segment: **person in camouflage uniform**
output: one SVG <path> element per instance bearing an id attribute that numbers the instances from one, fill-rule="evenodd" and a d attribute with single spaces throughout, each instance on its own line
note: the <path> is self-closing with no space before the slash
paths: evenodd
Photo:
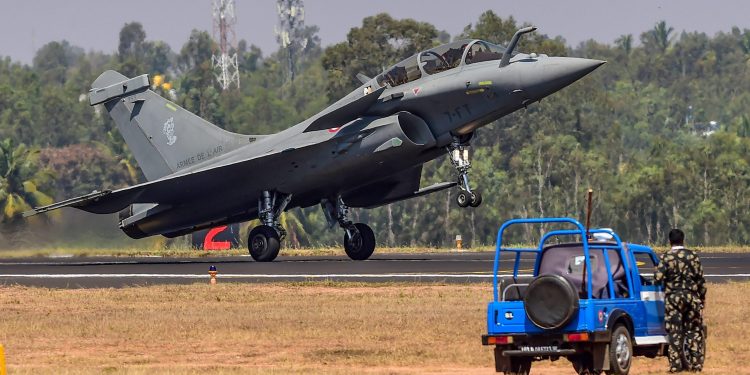
<path id="1" fill-rule="evenodd" d="M 671 250 L 662 255 L 655 276 L 656 283 L 664 286 L 665 296 L 665 324 L 669 339 L 669 351 L 668 356 L 670 367 L 669 372 L 679 372 L 684 370 L 701 371 L 705 357 L 704 330 L 702 314 L 702 310 L 705 303 L 706 290 L 703 269 L 698 256 L 692 251 L 684 247 L 684 233 L 678 229 L 672 229 L 669 234 Z"/>

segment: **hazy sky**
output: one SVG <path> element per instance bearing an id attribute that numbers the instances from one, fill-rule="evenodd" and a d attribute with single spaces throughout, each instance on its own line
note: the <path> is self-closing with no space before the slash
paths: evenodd
<path id="1" fill-rule="evenodd" d="M 571 46 L 590 38 L 611 44 L 619 35 L 630 33 L 637 35 L 663 19 L 676 30 L 699 31 L 713 34 L 719 31 L 729 31 L 731 27 L 750 28 L 750 0 L 701 1 L 695 0 L 562 0 L 547 1 L 527 0 L 506 1 L 494 0 L 441 0 L 419 1 L 389 0 L 306 0 L 306 24 L 318 26 L 323 44 L 328 45 L 344 40 L 350 27 L 361 25 L 362 17 L 386 11 L 396 18 L 411 18 L 429 22 L 453 35 L 457 34 L 468 24 L 474 22 L 483 11 L 491 9 L 503 18 L 512 15 L 519 21 L 531 22 L 543 33 L 553 36 L 562 35 Z M 32 60 L 35 50 L 50 41 L 66 39 L 72 44 L 89 49 L 111 52 L 116 51 L 119 31 L 125 22 L 137 21 L 143 23 L 149 40 L 164 40 L 177 52 L 187 39 L 192 28 L 212 31 L 211 0 L 160 0 L 0 0 L 0 55 L 28 63 Z M 261 47 L 265 56 L 277 48 L 274 31 L 276 20 L 275 0 L 236 0 L 237 36 Z"/>

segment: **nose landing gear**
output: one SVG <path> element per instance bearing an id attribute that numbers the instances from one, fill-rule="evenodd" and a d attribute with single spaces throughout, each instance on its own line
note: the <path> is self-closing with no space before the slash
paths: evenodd
<path id="1" fill-rule="evenodd" d="M 353 223 L 349 216 L 349 208 L 343 201 L 339 196 L 334 203 L 325 198 L 321 203 L 321 205 L 331 228 L 337 223 L 345 230 L 344 239 L 344 248 L 347 255 L 353 260 L 366 260 L 371 256 L 375 248 L 375 238 L 374 233 L 370 227 L 363 223 Z"/>
<path id="2" fill-rule="evenodd" d="M 453 140 L 447 148 L 451 162 L 458 173 L 458 185 L 461 191 L 457 195 L 456 200 L 457 204 L 463 208 L 470 206 L 477 207 L 482 203 L 482 196 L 478 189 L 471 189 L 469 179 L 469 172 L 471 165 L 469 158 L 468 142 L 463 142 L 457 136 Z"/>

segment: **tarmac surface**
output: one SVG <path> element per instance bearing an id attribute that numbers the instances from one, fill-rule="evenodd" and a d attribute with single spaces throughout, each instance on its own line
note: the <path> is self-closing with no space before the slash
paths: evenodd
<path id="1" fill-rule="evenodd" d="M 219 282 L 262 282 L 326 280 L 334 281 L 381 282 L 412 282 L 491 283 L 494 258 L 493 252 L 453 252 L 447 253 L 413 254 L 376 254 L 368 261 L 352 261 L 344 256 L 279 256 L 276 261 L 269 263 L 254 262 L 249 256 L 190 258 L 138 257 L 103 257 L 25 258 L 0 259 L 0 285 L 21 285 L 57 288 L 82 288 L 119 287 L 161 284 L 183 284 L 209 281 L 208 268 L 212 265 L 217 267 Z M 700 255 L 708 282 L 750 281 L 750 254 L 713 253 Z M 529 259 L 521 259 L 519 274 L 531 274 L 533 262 Z M 501 275 L 512 271 L 512 259 L 501 259 Z"/>

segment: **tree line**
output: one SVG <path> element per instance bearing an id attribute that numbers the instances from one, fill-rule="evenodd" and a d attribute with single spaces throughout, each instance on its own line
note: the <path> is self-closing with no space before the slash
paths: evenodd
<path id="1" fill-rule="evenodd" d="M 569 47 L 563 38 L 537 32 L 522 40 L 517 48 L 522 51 L 608 60 L 608 64 L 564 90 L 479 130 L 472 144 L 472 181 L 483 191 L 484 203 L 477 209 L 460 209 L 454 203 L 456 191 L 447 191 L 370 210 L 354 210 L 355 219 L 370 223 L 382 245 L 446 246 L 459 234 L 472 244 L 491 244 L 502 221 L 515 217 L 564 216 L 583 218 L 587 188 L 595 189 L 593 225 L 613 228 L 627 240 L 660 243 L 671 226 L 684 229 L 693 245 L 750 244 L 750 127 L 750 30 L 735 27 L 711 36 L 698 32 L 677 32 L 662 21 L 639 35 L 624 35 L 611 44 L 589 41 Z M 283 48 L 264 56 L 260 49 L 241 40 L 238 50 L 242 89 L 221 92 L 215 84 L 210 62 L 214 43 L 207 32 L 194 30 L 179 51 L 173 51 L 165 42 L 149 40 L 140 23 L 127 23 L 121 30 L 116 53 L 88 52 L 63 40 L 41 46 L 30 66 L 0 57 L 0 181 L 1 233 L 8 241 L 27 230 L 54 231 L 69 213 L 27 221 L 19 213 L 34 206 L 104 188 L 116 188 L 144 181 L 134 160 L 106 113 L 88 105 L 87 93 L 91 83 L 105 69 L 115 69 L 130 77 L 140 74 L 163 75 L 173 88 L 154 90 L 227 130 L 249 134 L 278 132 L 314 114 L 358 86 L 357 72 L 372 76 L 414 53 L 455 39 L 478 38 L 505 45 L 522 24 L 488 11 L 454 37 L 428 23 L 380 14 L 363 19 L 362 25 L 351 29 L 345 41 L 323 49 L 314 26 L 306 27 L 304 51 L 296 51 L 296 79 L 288 77 L 288 60 Z M 339 230 L 328 230 L 319 207 L 290 210 L 284 218 L 293 246 L 333 245 L 340 241 Z M 422 186 L 456 178 L 447 157 L 428 163 L 423 170 Z M 515 241 L 530 240 L 532 231 L 517 234 Z"/>

